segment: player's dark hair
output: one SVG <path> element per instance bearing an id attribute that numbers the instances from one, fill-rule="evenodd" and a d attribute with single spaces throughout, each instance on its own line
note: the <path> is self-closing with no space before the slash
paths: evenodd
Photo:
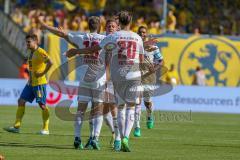
<path id="1" fill-rule="evenodd" d="M 132 20 L 132 17 L 128 11 L 121 11 L 117 14 L 119 21 L 119 23 L 124 26 L 125 26 L 129 25 Z"/>
<path id="2" fill-rule="evenodd" d="M 91 16 L 88 21 L 89 30 L 92 32 L 97 31 L 100 27 L 100 18 L 96 16 Z"/>
<path id="3" fill-rule="evenodd" d="M 138 33 L 139 33 L 141 29 L 145 29 L 147 32 L 147 27 L 143 26 L 140 26 L 138 29 Z"/>
<path id="4" fill-rule="evenodd" d="M 35 41 L 39 40 L 38 39 L 37 35 L 35 34 L 30 34 L 26 35 L 25 39 L 29 39 L 29 38 Z"/>

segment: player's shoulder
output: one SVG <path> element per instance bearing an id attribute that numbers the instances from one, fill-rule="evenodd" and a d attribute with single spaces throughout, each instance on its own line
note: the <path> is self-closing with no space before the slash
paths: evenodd
<path id="1" fill-rule="evenodd" d="M 136 33 L 132 31 L 127 31 L 129 32 L 129 36 L 130 35 L 135 38 L 136 38 L 141 41 L 142 41 L 142 38 Z"/>
<path id="2" fill-rule="evenodd" d="M 68 36 L 73 37 L 82 37 L 86 34 L 85 33 L 77 32 L 70 32 L 69 31 Z"/>
<path id="3" fill-rule="evenodd" d="M 102 40 L 107 36 L 105 35 L 99 34 L 99 38 Z"/>
<path id="4" fill-rule="evenodd" d="M 36 51 L 39 56 L 47 56 L 48 55 L 47 51 L 40 47 L 38 47 L 38 49 Z"/>
<path id="5" fill-rule="evenodd" d="M 89 33 L 89 37 L 100 39 L 103 39 L 107 36 L 97 33 Z"/>
<path id="6" fill-rule="evenodd" d="M 46 53 L 46 50 L 42 49 L 44 48 L 38 47 L 37 52 L 40 53 Z"/>
<path id="7" fill-rule="evenodd" d="M 113 40 L 118 37 L 118 33 L 116 32 L 111 34 L 105 35 L 104 39 L 107 40 L 105 39 L 112 40 Z"/>

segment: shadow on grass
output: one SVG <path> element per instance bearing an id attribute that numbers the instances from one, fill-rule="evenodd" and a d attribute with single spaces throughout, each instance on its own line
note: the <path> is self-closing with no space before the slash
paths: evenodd
<path id="1" fill-rule="evenodd" d="M 11 147 L 32 148 L 45 149 L 49 149 L 66 150 L 76 150 L 73 146 L 67 145 L 57 145 L 41 144 L 31 144 L 16 142 L 1 142 L 0 140 L 0 147 Z M 116 152 L 109 146 L 110 147 L 108 147 L 105 146 L 100 148 L 108 151 Z M 95 151 L 91 149 L 90 150 L 88 149 L 83 149 L 83 150 L 88 151 Z"/>
<path id="2" fill-rule="evenodd" d="M 30 132 L 25 132 L 17 133 L 13 133 L 6 131 L 3 127 L 3 131 L 0 131 L 0 133 L 14 134 L 19 135 L 36 135 L 43 136 L 43 135 L 38 134 L 40 133 L 34 132 L 36 133 Z M 70 135 L 64 134 L 51 134 L 46 136 L 69 136 L 73 137 L 73 135 L 68 134 Z"/>
<path id="3" fill-rule="evenodd" d="M 7 132 L 3 127 L 2 132 L 0 129 L 0 133 L 6 134 L 21 135 L 33 135 L 45 137 L 52 136 L 63 136 L 70 137 L 74 137 L 74 135 L 72 134 L 61 134 L 51 133 L 48 135 L 40 135 L 39 133 L 35 132 L 36 133 L 30 132 L 25 132 L 15 133 Z M 109 135 L 101 135 L 101 138 L 109 138 Z M 84 138 L 88 138 L 90 136 L 88 135 L 83 135 L 80 137 Z"/>
<path id="4" fill-rule="evenodd" d="M 18 147 L 33 148 L 43 148 L 58 149 L 73 149 L 73 147 L 68 145 L 56 145 L 40 144 L 33 144 L 21 143 L 17 142 L 19 143 L 13 142 L 1 142 L 0 140 L 0 146 L 7 147 Z"/>

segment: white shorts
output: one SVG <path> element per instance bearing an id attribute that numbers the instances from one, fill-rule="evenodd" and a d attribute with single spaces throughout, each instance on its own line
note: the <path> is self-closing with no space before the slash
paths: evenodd
<path id="1" fill-rule="evenodd" d="M 78 91 L 78 102 L 91 102 L 89 101 L 98 102 L 104 102 L 104 87 L 101 83 L 97 82 L 93 82 L 95 83 L 80 83 L 80 85 Z"/>
<path id="2" fill-rule="evenodd" d="M 128 103 L 133 103 L 138 104 L 140 100 L 141 94 L 141 89 L 142 91 L 141 85 L 141 81 L 137 80 L 129 80 L 127 81 L 121 81 L 113 82 L 116 98 L 117 103 L 118 105 L 122 105 Z"/>

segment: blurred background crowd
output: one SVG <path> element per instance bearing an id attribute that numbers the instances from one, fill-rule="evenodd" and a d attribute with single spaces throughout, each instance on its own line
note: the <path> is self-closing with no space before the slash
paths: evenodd
<path id="1" fill-rule="evenodd" d="M 42 33 L 36 18 L 36 15 L 44 15 L 46 23 L 52 26 L 57 27 L 61 26 L 65 30 L 79 31 L 84 32 L 88 31 L 88 26 L 87 21 L 89 16 L 96 15 L 101 17 L 102 29 L 104 29 L 106 18 L 116 13 L 120 8 L 132 11 L 134 17 L 133 21 L 132 30 L 135 32 L 140 25 L 149 26 L 149 34 L 160 34 L 164 32 L 177 33 L 193 33 L 197 35 L 200 34 L 239 35 L 240 31 L 240 10 L 236 9 L 240 7 L 240 0 L 229 1 L 225 0 L 218 1 L 200 0 L 168 0 L 167 5 L 168 11 L 166 17 L 166 24 L 163 19 L 163 10 L 164 0 L 133 0 L 129 1 L 125 0 L 52 0 L 12 0 L 10 6 L 10 15 L 13 20 L 22 27 L 25 32 L 32 31 L 40 36 Z M 1 9 L 3 9 L 4 0 L 0 0 L 1 4 Z M 164 25 L 166 29 L 164 30 Z"/>

